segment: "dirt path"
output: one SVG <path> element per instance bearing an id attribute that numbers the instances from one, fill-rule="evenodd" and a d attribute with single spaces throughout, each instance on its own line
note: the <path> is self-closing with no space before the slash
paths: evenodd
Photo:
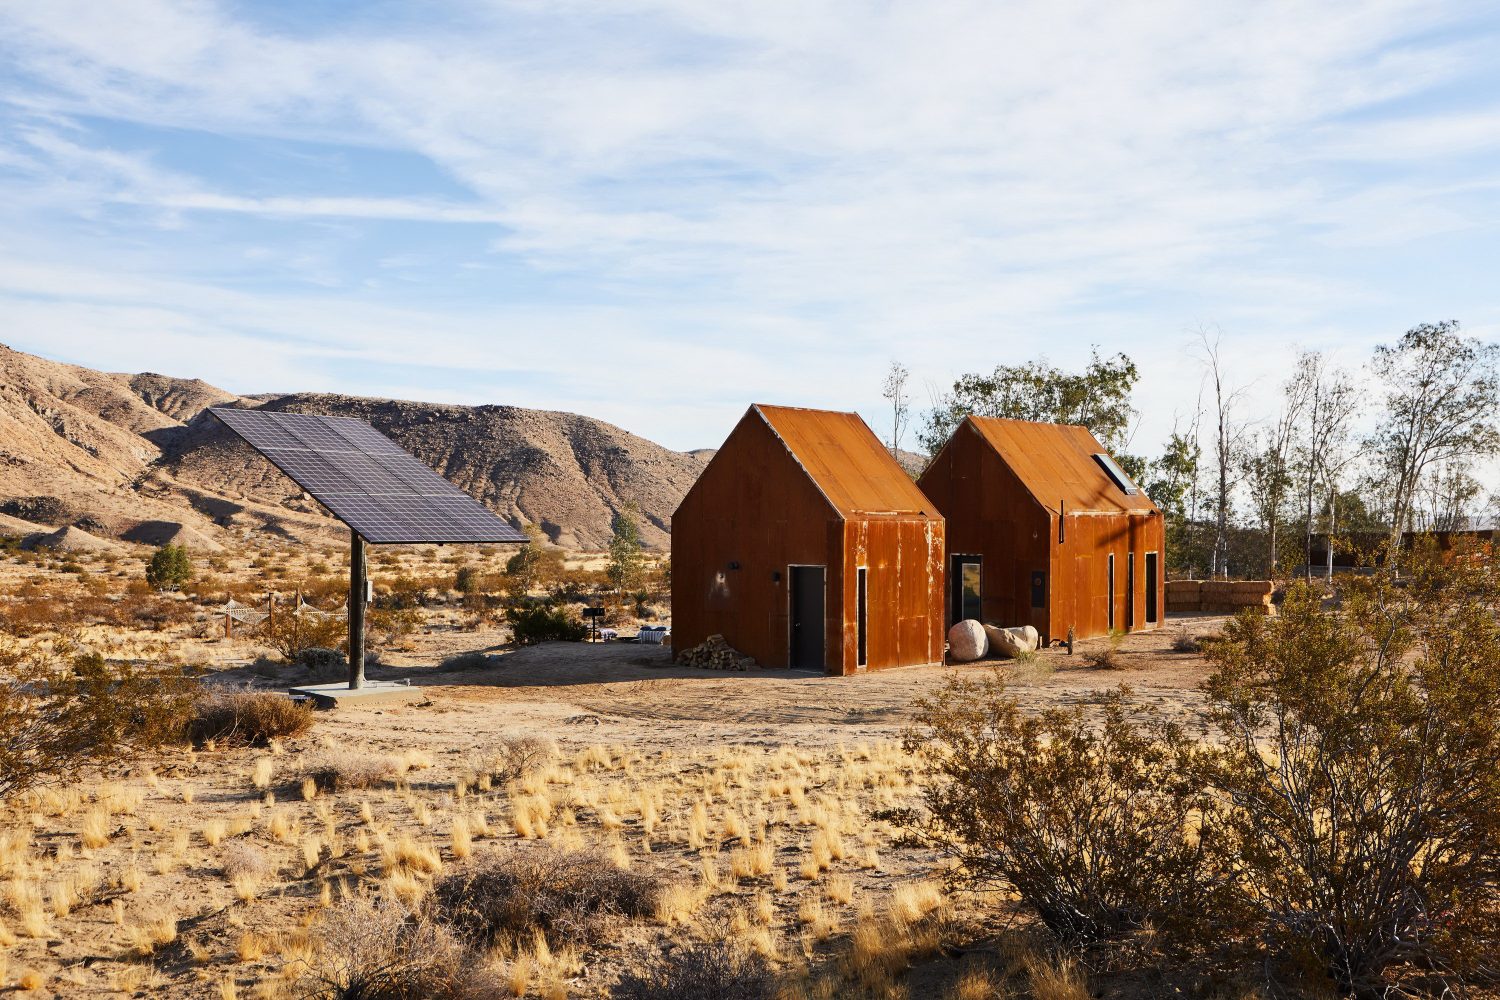
<path id="1" fill-rule="evenodd" d="M 675 667 L 666 649 L 625 644 L 545 644 L 493 657 L 490 667 L 449 672 L 413 661 L 375 669 L 373 676 L 408 679 L 426 689 L 430 700 L 420 707 L 343 711 L 330 714 L 326 727 L 362 741 L 420 742 L 435 749 L 466 749 L 483 743 L 486 735 L 545 735 L 566 743 L 619 742 L 666 749 L 700 746 L 705 741 L 727 744 L 818 746 L 897 738 L 913 717 L 916 703 L 951 678 L 997 668 L 1026 709 L 1098 704 L 1100 693 L 1126 683 L 1134 700 L 1186 722 L 1196 719 L 1202 702 L 1198 689 L 1208 670 L 1202 656 L 1172 652 L 1171 642 L 1184 628 L 1197 635 L 1217 631 L 1223 619 L 1195 617 L 1172 620 L 1160 631 L 1126 636 L 1120 651 L 1121 670 L 1100 670 L 1085 665 L 1083 654 L 1104 642 L 1084 643 L 1071 658 L 1062 648 L 1048 649 L 1027 665 L 1007 662 L 899 669 L 852 677 L 833 677 L 783 670 L 724 673 Z M 485 648 L 491 636 L 453 632 L 424 636 L 426 647 L 407 660 L 433 662 L 466 649 Z"/>

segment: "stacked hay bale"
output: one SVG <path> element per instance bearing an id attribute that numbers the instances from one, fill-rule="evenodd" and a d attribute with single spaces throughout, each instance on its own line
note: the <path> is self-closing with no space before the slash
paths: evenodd
<path id="1" fill-rule="evenodd" d="M 1210 614 L 1234 614 L 1244 610 L 1260 614 L 1273 614 L 1272 595 L 1274 587 L 1272 581 L 1167 581 L 1166 586 L 1166 611 L 1171 612 L 1192 612 Z"/>
<path id="2" fill-rule="evenodd" d="M 1165 603 L 1167 612 L 1201 612 L 1202 608 L 1201 581 L 1193 580 L 1170 580 L 1165 582 Z"/>
<path id="3" fill-rule="evenodd" d="M 730 646 L 721 634 L 715 634 L 708 637 L 703 643 L 680 652 L 675 661 L 680 665 L 705 669 L 731 670 L 746 671 L 758 665 L 754 659 L 741 653 Z"/>

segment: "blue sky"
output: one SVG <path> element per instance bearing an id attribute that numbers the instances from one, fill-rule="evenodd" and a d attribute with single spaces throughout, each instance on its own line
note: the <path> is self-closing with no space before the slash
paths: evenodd
<path id="1" fill-rule="evenodd" d="M 1500 338 L 1500 16 L 1494 3 L 1106 3 L 1038 2 L 807 3 L 776 0 L 402 3 L 0 0 L 0 342 L 92 367 L 198 376 L 235 391 L 326 390 L 442 401 L 503 403 L 585 412 L 678 448 L 715 445 L 752 400 L 860 410 L 882 430 L 881 373 L 893 358 L 910 366 L 918 405 L 960 373 L 1039 356 L 1076 367 L 1093 346 L 1131 353 L 1143 367 L 1135 450 L 1149 453 L 1198 399 L 1197 330 L 1219 330 L 1236 379 L 1251 386 L 1246 417 L 1265 414 L 1297 348 L 1326 348 L 1350 367 L 1415 323 L 1457 317 L 1474 333 Z"/>

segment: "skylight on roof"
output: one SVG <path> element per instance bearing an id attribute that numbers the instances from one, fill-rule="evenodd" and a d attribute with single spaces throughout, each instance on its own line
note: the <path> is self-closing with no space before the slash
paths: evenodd
<path id="1" fill-rule="evenodd" d="M 1140 491 L 1110 455 L 1102 453 L 1096 453 L 1093 457 L 1122 491 L 1128 495 L 1137 495 Z"/>

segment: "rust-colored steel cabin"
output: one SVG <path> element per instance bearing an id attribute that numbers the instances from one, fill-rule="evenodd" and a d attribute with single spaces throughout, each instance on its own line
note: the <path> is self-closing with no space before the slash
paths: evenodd
<path id="1" fill-rule="evenodd" d="M 715 633 L 765 667 L 794 667 L 847 675 L 881 668 L 942 662 L 944 655 L 943 592 L 944 519 L 857 414 L 755 404 L 751 406 L 678 507 L 672 522 L 673 648 L 688 649 Z"/>
<path id="2" fill-rule="evenodd" d="M 1005 627 L 1031 624 L 1046 641 L 1065 639 L 1071 625 L 1079 639 L 1159 627 L 1165 611 L 1165 521 L 1154 504 L 1123 472 L 1085 427 L 970 416 L 963 421 L 917 482 L 947 521 L 947 624 L 973 617 Z"/>

